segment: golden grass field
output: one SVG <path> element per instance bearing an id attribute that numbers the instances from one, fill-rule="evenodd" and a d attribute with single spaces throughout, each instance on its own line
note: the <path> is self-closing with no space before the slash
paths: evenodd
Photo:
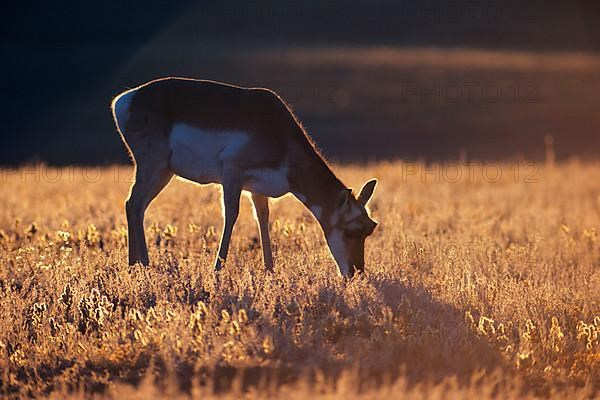
<path id="1" fill-rule="evenodd" d="M 148 268 L 127 266 L 126 227 L 123 204 L 129 188 L 130 168 L 54 169 L 40 166 L 1 171 L 0 220 L 0 396 L 19 397 L 87 398 L 91 394 L 119 399 L 211 397 L 314 398 L 383 398 L 387 396 L 414 398 L 511 398 L 534 397 L 591 398 L 600 396 L 600 163 L 571 161 L 554 166 L 501 163 L 485 173 L 481 166 L 469 167 L 457 181 L 449 166 L 428 167 L 443 174 L 437 183 L 435 175 L 407 174 L 425 166 L 397 162 L 335 168 L 346 184 L 357 187 L 372 175 L 381 179 L 370 208 L 380 224 L 366 246 L 367 275 L 347 282 L 338 277 L 317 223 L 298 201 L 287 197 L 272 203 L 271 224 L 276 262 L 275 272 L 267 275 L 262 266 L 258 234 L 248 199 L 242 199 L 242 211 L 234 232 L 230 256 L 218 285 L 212 268 L 221 227 L 218 189 L 175 181 L 153 202 L 146 215 L 146 229 L 152 263 Z M 502 170 L 502 180 L 490 182 L 497 169 Z"/>

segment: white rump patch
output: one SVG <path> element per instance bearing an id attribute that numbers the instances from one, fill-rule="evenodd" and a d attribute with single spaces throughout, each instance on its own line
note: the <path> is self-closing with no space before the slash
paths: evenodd
<path id="1" fill-rule="evenodd" d="M 113 100 L 112 107 L 113 113 L 113 117 L 121 134 L 123 134 L 125 125 L 130 116 L 130 107 L 131 103 L 135 90 L 131 90 L 123 93 L 119 95 Z"/>

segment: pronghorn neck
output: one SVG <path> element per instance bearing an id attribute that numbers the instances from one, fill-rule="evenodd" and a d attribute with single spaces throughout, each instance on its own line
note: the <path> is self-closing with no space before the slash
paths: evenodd
<path id="1" fill-rule="evenodd" d="M 297 171 L 297 179 L 292 180 L 291 185 L 291 191 L 311 212 L 319 222 L 324 232 L 328 233 L 331 228 L 331 223 L 339 194 L 346 188 L 323 159 L 315 152 L 310 152 L 314 154 L 306 154 Z"/>

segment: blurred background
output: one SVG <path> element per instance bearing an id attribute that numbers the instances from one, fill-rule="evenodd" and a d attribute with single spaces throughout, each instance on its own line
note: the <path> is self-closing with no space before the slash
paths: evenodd
<path id="1" fill-rule="evenodd" d="M 539 159 L 544 157 L 544 139 L 552 136 L 557 158 L 590 158 L 600 156 L 600 116 L 597 103 L 600 91 L 600 7 L 597 0 L 564 1 L 476 0 L 363 0 L 169 1 L 163 0 L 81 1 L 68 0 L 59 2 L 13 2 L 6 4 L 1 32 L 2 74 L 1 111 L 3 120 L 0 165 L 14 165 L 39 161 L 54 165 L 72 164 L 95 165 L 129 161 L 111 118 L 109 103 L 117 93 L 154 78 L 175 75 L 272 88 L 288 101 L 327 156 L 336 161 L 361 161 L 384 159 L 450 160 L 455 159 Z"/>

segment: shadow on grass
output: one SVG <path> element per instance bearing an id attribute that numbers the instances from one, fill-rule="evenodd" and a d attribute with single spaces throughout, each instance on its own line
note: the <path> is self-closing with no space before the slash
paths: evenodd
<path id="1" fill-rule="evenodd" d="M 234 384 L 243 389 L 294 383 L 300 380 L 307 380 L 312 384 L 322 380 L 335 384 L 346 373 L 350 373 L 357 391 L 393 382 L 402 377 L 410 386 L 452 378 L 462 385 L 473 384 L 473 377 L 494 372 L 511 373 L 512 369 L 490 343 L 477 335 L 472 326 L 465 322 L 465 312 L 435 299 L 424 287 L 411 287 L 387 277 L 385 279 L 369 278 L 349 283 L 344 289 L 327 285 L 314 294 L 298 293 L 290 300 L 280 301 L 273 316 L 258 315 L 257 322 L 262 334 L 272 336 L 276 352 L 272 357 L 275 366 L 242 369 L 226 366 L 219 366 L 210 370 L 215 392 L 227 391 Z M 223 296 L 220 302 L 225 308 L 251 310 L 255 299 L 246 294 L 242 296 Z M 189 374 L 180 382 L 182 390 L 189 390 L 193 376 Z"/>
<path id="2" fill-rule="evenodd" d="M 409 386 L 439 382 L 448 378 L 454 379 L 461 385 L 473 384 L 473 377 L 498 371 L 513 373 L 493 345 L 477 335 L 465 321 L 465 312 L 435 299 L 424 287 L 407 285 L 395 278 L 367 277 L 344 285 L 323 283 L 323 287 L 314 291 L 294 289 L 275 294 L 278 298 L 267 300 L 276 307 L 272 315 L 260 302 L 266 300 L 256 298 L 249 292 L 235 293 L 234 289 L 221 288 L 220 294 L 212 299 L 211 309 L 248 310 L 249 323 L 256 331 L 256 337 L 246 342 L 253 353 L 247 355 L 250 367 L 238 368 L 220 357 L 216 347 L 210 362 L 194 354 L 169 355 L 155 344 L 132 352 L 125 362 L 113 363 L 102 357 L 80 366 L 75 359 L 64 359 L 59 368 L 51 369 L 41 367 L 24 374 L 49 383 L 45 390 L 46 394 L 56 389 L 50 382 L 60 382 L 65 375 L 73 376 L 68 381 L 77 384 L 69 390 L 78 390 L 82 387 L 89 392 L 104 392 L 111 382 L 125 382 L 138 387 L 149 375 L 158 387 L 176 384 L 180 391 L 190 394 L 194 385 L 206 386 L 216 393 L 226 392 L 235 387 L 244 391 L 254 388 L 272 388 L 300 382 L 338 384 L 346 373 L 355 389 L 362 391 L 404 379 Z M 205 298 L 205 292 L 199 291 L 176 299 L 187 306 Z M 262 338 L 272 339 L 273 351 L 261 351 Z"/>

